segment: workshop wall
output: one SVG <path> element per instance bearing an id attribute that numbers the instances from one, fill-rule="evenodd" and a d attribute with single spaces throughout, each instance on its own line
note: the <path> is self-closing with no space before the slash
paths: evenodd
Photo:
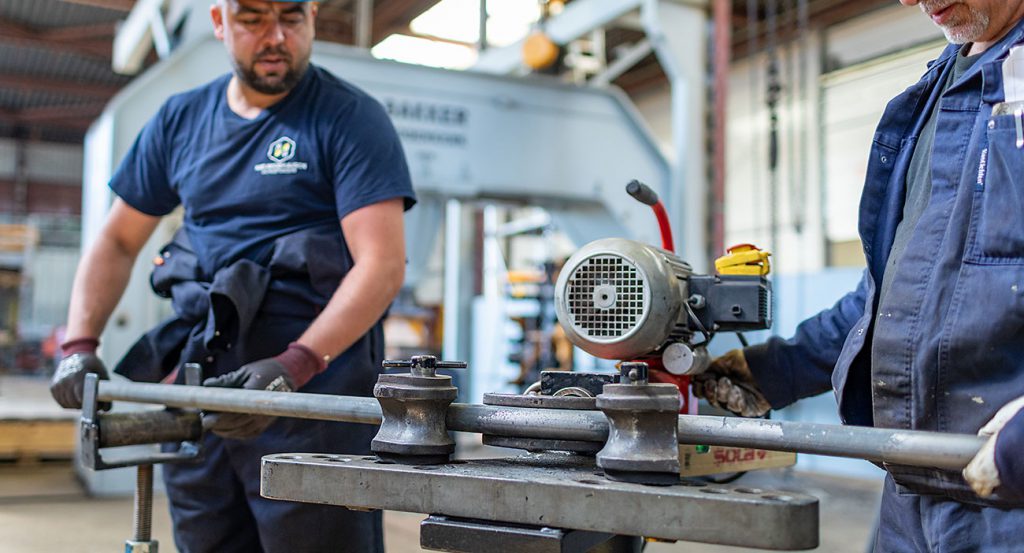
<path id="1" fill-rule="evenodd" d="M 813 273 L 829 266 L 864 266 L 856 231 L 856 216 L 871 136 L 887 100 L 917 80 L 928 60 L 936 56 L 941 46 L 941 33 L 917 10 L 895 5 L 847 22 L 810 33 L 803 48 L 782 46 L 778 52 L 779 79 L 782 89 L 778 110 L 779 163 L 774 180 L 768 163 L 769 113 L 766 105 L 767 67 L 765 54 L 750 57 L 739 51 L 730 75 L 727 132 L 726 244 L 751 242 L 774 251 L 774 267 L 779 274 Z M 635 101 L 665 152 L 671 141 L 669 97 L 667 88 L 642 95 Z"/>
<path id="2" fill-rule="evenodd" d="M 17 214 L 40 213 L 79 214 L 81 210 L 81 190 L 83 154 L 81 145 L 40 142 L 31 140 L 18 141 L 11 139 L 0 139 L 0 212 Z"/>

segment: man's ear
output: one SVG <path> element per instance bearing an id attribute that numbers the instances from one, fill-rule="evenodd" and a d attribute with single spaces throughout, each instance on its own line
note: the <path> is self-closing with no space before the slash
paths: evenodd
<path id="1" fill-rule="evenodd" d="M 224 37 L 224 18 L 223 7 L 219 2 L 211 5 L 210 8 L 210 15 L 214 30 L 214 33 L 217 39 L 223 41 Z"/>

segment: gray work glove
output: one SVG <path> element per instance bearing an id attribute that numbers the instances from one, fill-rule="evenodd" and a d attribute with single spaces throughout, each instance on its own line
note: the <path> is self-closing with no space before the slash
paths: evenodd
<path id="1" fill-rule="evenodd" d="M 59 363 L 51 381 L 50 388 L 51 396 L 64 408 L 80 409 L 82 405 L 85 374 L 94 373 L 102 380 L 109 380 L 108 372 L 102 361 L 94 353 L 86 352 L 78 352 L 65 356 Z M 99 407 L 104 410 L 109 409 L 110 403 L 102 403 Z"/>
<path id="2" fill-rule="evenodd" d="M 293 392 L 293 383 L 286 367 L 275 358 L 267 358 L 249 363 L 234 371 L 215 378 L 205 379 L 203 386 L 214 387 L 237 388 L 252 390 Z M 237 413 L 203 413 L 203 427 L 224 438 L 243 440 L 253 438 L 264 432 L 277 417 Z"/>
<path id="3" fill-rule="evenodd" d="M 737 349 L 729 352 L 713 360 L 706 371 L 695 376 L 692 387 L 695 396 L 705 399 L 712 405 L 729 411 L 743 417 L 762 417 L 772 408 L 760 390 L 749 368 L 742 351 Z"/>

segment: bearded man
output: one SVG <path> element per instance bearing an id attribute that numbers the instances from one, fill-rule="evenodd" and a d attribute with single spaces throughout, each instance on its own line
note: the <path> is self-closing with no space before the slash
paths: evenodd
<path id="1" fill-rule="evenodd" d="M 81 407 L 84 374 L 108 375 L 96 352 L 99 338 L 128 281 L 135 258 L 164 215 L 183 205 L 184 226 L 155 261 L 151 282 L 156 293 L 171 298 L 177 315 L 142 338 L 121 361 L 115 371 L 139 381 L 182 381 L 182 364 L 201 363 L 207 386 L 371 396 L 383 355 L 382 317 L 404 280 L 403 212 L 416 202 L 401 145 L 383 108 L 362 91 L 310 63 L 317 4 L 255 0 L 219 0 L 210 10 L 216 36 L 225 43 L 234 71 L 206 85 L 170 98 L 145 127 L 109 183 L 117 197 L 99 236 L 83 256 L 74 281 L 63 359 L 50 386 L 55 399 L 64 407 Z M 282 452 L 367 453 L 375 429 L 371 426 L 221 413 L 204 416 L 203 462 L 163 466 L 178 550 L 184 553 L 383 551 L 380 513 L 359 513 L 337 507 L 265 500 L 259 494 L 261 456 Z"/>

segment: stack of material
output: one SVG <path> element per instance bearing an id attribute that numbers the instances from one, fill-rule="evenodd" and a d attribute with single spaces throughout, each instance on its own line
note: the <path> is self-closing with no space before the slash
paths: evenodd
<path id="1" fill-rule="evenodd" d="M 70 459 L 74 455 L 78 424 L 77 411 L 63 410 L 50 397 L 47 381 L 41 378 L 6 375 L 0 375 L 0 461 L 14 461 L 25 463 L 56 459 Z"/>

